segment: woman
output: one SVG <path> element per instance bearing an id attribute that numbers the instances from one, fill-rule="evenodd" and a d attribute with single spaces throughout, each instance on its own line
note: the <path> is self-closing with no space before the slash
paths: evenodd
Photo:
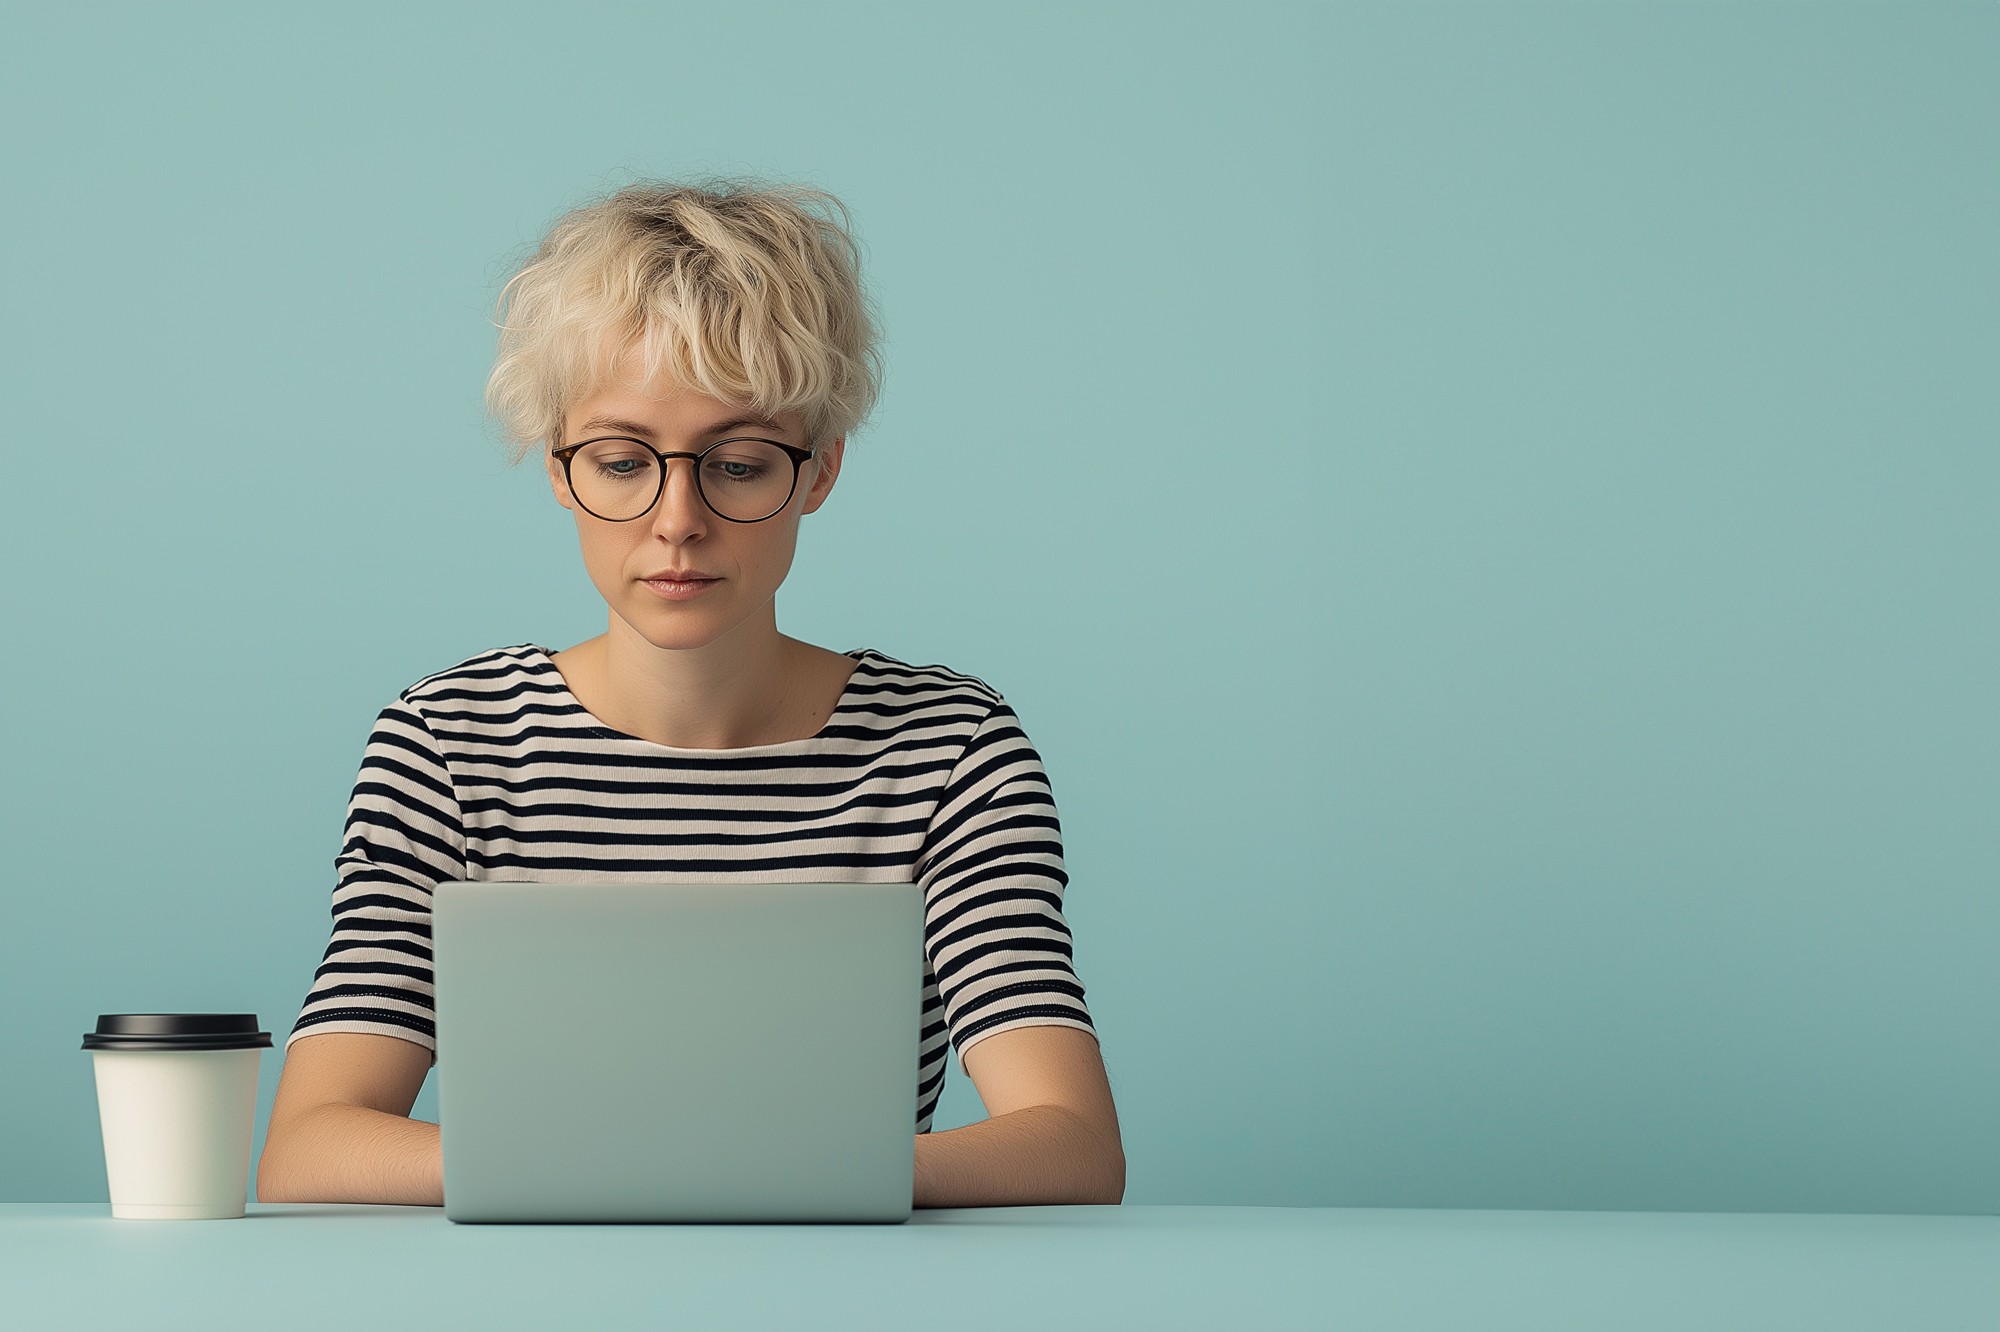
<path id="1" fill-rule="evenodd" d="M 1125 1166 L 1115 1110 L 1069 945 L 1059 824 L 1042 764 L 1003 697 L 976 677 L 863 649 L 835 653 L 779 633 L 773 600 L 792 563 L 800 520 L 826 503 L 849 435 L 869 413 L 880 381 L 875 334 L 843 205 L 817 189 L 635 184 L 563 216 L 500 296 L 500 348 L 487 396 L 521 459 L 539 447 L 556 500 L 573 513 L 585 568 L 610 609 L 606 633 L 557 653 L 528 642 L 482 652 L 410 685 L 377 716 L 354 789 L 336 869 L 331 940 L 289 1039 L 257 1178 L 259 1200 L 443 1204 L 438 1125 L 407 1118 L 435 1054 L 429 942 L 429 890 L 442 880 L 918 881 L 926 901 L 914 1202 L 917 1207 L 1121 1201 Z M 991 1118 L 931 1135 L 950 1040 Z"/>

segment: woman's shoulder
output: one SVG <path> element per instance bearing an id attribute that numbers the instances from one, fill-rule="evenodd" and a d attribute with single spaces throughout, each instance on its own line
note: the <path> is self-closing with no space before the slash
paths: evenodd
<path id="1" fill-rule="evenodd" d="M 552 664 L 545 648 L 531 642 L 488 648 L 421 677 L 399 692 L 399 701 L 411 704 L 488 696 L 511 696 L 526 688 L 549 687 L 539 679 Z"/>
<path id="2" fill-rule="evenodd" d="M 844 654 L 859 659 L 857 682 L 865 672 L 868 682 L 881 691 L 908 693 L 949 694 L 995 706 L 1002 701 L 1001 693 L 981 677 L 938 663 L 915 663 L 872 648 L 855 648 Z"/>

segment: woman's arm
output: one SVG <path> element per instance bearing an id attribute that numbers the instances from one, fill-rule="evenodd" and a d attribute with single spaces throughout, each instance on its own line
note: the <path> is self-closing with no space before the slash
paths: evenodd
<path id="1" fill-rule="evenodd" d="M 443 1206 L 442 1158 L 438 1125 L 407 1118 L 431 1064 L 430 1049 L 418 1043 L 386 1035 L 350 1032 L 324 1032 L 298 1038 L 287 1050 L 256 1175 L 256 1195 L 259 1202 L 345 1202 Z"/>
<path id="2" fill-rule="evenodd" d="M 961 1059 L 991 1118 L 957 1129 L 917 1135 L 915 1207 L 974 1207 L 1059 1204 L 1119 1204 L 1124 1194 L 1126 1168 L 1115 1106 L 1094 1033 L 1063 1025 L 1038 1025 L 1009 1029 L 980 1039 Z"/>

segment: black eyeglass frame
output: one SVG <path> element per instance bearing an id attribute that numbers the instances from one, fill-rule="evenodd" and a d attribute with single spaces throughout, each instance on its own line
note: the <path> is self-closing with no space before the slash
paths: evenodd
<path id="1" fill-rule="evenodd" d="M 817 449 L 806 449 L 761 437 L 735 436 L 716 441 L 700 452 L 662 452 L 643 440 L 625 436 L 596 437 L 551 450 L 551 455 L 562 462 L 566 486 L 579 505 L 601 521 L 621 522 L 636 521 L 652 513 L 663 495 L 670 458 L 685 457 L 694 460 L 694 476 L 697 492 L 705 507 L 722 520 L 744 524 L 766 521 L 782 512 L 796 492 L 797 481 L 804 462 L 817 455 Z M 720 512 L 708 498 L 701 481 L 702 461 L 708 453 L 728 443 L 757 442 L 772 445 L 783 451 L 793 462 L 791 485 L 784 500 L 769 514 L 757 519 L 736 519 Z M 657 483 L 655 497 L 637 514 L 625 519 L 608 518 L 584 505 L 574 487 L 570 472 L 572 458 L 581 449 L 591 444 L 609 441 L 632 443 L 646 449 L 658 459 Z"/>

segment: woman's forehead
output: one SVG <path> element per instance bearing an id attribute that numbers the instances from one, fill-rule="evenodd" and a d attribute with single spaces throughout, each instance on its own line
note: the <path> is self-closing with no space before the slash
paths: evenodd
<path id="1" fill-rule="evenodd" d="M 645 435 L 656 433 L 678 434 L 742 428 L 784 433 L 798 428 L 798 412 L 784 412 L 772 417 L 742 404 L 734 404 L 696 394 L 661 398 L 615 393 L 596 394 L 579 402 L 570 412 L 573 430 L 603 429 Z"/>
<path id="2" fill-rule="evenodd" d="M 694 433 L 726 423 L 780 432 L 804 431 L 803 412 L 794 410 L 767 415 L 745 402 L 716 398 L 677 380 L 665 366 L 649 378 L 645 374 L 642 343 L 634 338 L 610 363 L 603 378 L 574 400 L 566 414 L 573 430 L 583 429 L 593 421 L 645 424 L 655 430 L 672 433 Z"/>

